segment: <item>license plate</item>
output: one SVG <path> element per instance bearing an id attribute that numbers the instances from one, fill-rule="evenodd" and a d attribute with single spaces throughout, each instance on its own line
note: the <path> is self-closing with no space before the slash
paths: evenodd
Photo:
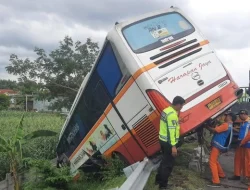
<path id="1" fill-rule="evenodd" d="M 221 99 L 220 98 L 216 98 L 216 99 L 212 101 L 208 104 L 207 103 L 207 108 L 210 110 L 214 109 L 216 107 L 221 104 Z"/>

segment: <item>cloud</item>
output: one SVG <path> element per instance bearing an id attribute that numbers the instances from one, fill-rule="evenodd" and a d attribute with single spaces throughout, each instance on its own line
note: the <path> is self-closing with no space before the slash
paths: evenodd
<path id="1" fill-rule="evenodd" d="M 235 81 L 239 86 L 246 87 L 248 86 L 249 78 L 248 73 L 249 75 L 250 65 L 250 58 L 249 54 L 250 50 L 250 47 L 242 49 L 229 49 L 231 50 L 226 49 L 222 49 L 218 51 L 217 52 L 218 56 L 222 62 L 226 67 L 229 71 Z"/>
<path id="2" fill-rule="evenodd" d="M 237 82 L 242 85 L 248 85 L 247 75 L 250 63 L 250 57 L 249 53 L 250 47 L 250 41 L 248 37 L 250 33 L 250 26 L 249 22 L 250 14 L 250 6 L 248 6 L 248 0 L 229 1 L 223 0 L 209 0 L 204 1 L 196 0 L 157 0 L 151 1 L 139 0 L 135 1 L 129 0 L 107 0 L 103 1 L 77 0 L 52 0 L 54 1 L 44 0 L 40 2 L 25 0 L 7 0 L 9 1 L 0 0 L 0 72 L 1 76 L 7 76 L 3 69 L 8 63 L 9 55 L 12 53 L 25 57 L 34 56 L 33 50 L 35 46 L 43 48 L 49 52 L 58 46 L 58 42 L 68 35 L 72 37 L 74 41 L 79 40 L 83 42 L 89 37 L 102 44 L 107 32 L 111 29 L 116 21 L 120 22 L 128 19 L 128 18 L 156 10 L 169 8 L 172 5 L 180 8 L 191 18 L 218 53 L 218 55 L 229 69 Z"/>
<path id="3" fill-rule="evenodd" d="M 250 8 L 248 4 L 248 1 L 244 0 L 239 0 L 237 5 L 235 1 L 231 1 L 219 0 L 221 1 L 211 0 L 207 1 L 191 0 L 189 6 L 189 10 L 193 10 L 191 14 L 198 26 L 202 31 L 215 46 L 216 48 L 223 49 L 238 49 L 243 48 L 250 47 L 250 40 L 244 38 L 250 34 L 250 26 L 249 22 L 250 14 Z"/>

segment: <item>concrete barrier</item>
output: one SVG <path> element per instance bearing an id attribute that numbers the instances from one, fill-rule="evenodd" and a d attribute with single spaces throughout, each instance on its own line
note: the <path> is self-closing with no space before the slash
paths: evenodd
<path id="1" fill-rule="evenodd" d="M 14 183 L 13 179 L 10 174 L 6 174 L 6 179 L 0 182 L 0 190 L 14 190 Z"/>

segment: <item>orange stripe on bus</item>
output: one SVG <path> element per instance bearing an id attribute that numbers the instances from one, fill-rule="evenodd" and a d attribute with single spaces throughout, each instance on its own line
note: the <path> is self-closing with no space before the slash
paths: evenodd
<path id="1" fill-rule="evenodd" d="M 126 92 L 129 88 L 140 75 L 145 72 L 149 70 L 155 68 L 153 67 L 159 66 L 152 63 L 149 64 L 143 67 L 136 71 L 134 75 L 128 81 L 124 86 L 120 92 L 119 92 L 114 100 L 114 103 L 117 104 L 118 102 Z M 106 116 L 110 111 L 112 109 L 112 105 L 110 103 L 105 110 L 104 113 L 98 120 L 89 132 L 81 142 L 76 149 L 69 158 L 70 161 L 73 157 L 87 140 L 90 136 L 100 124 L 105 118 L 105 114 Z M 205 40 L 199 43 L 201 47 L 202 46 L 207 44 L 210 42 L 207 40 Z M 175 57 L 177 57 L 181 55 L 183 54 L 181 54 L 179 55 Z M 176 58 L 174 57 L 169 60 Z M 166 62 L 165 60 L 164 62 Z"/>
<path id="2" fill-rule="evenodd" d="M 132 78 L 130 78 L 119 93 L 117 95 L 114 100 L 113 100 L 115 104 L 118 103 L 118 102 L 126 92 L 129 88 L 134 82 L 134 79 Z"/>
<path id="3" fill-rule="evenodd" d="M 112 105 L 110 103 L 105 110 L 104 113 L 107 115 L 110 111 L 112 109 Z"/>
<path id="4" fill-rule="evenodd" d="M 122 143 L 124 143 L 131 138 L 131 136 L 129 132 L 127 133 L 119 140 L 111 147 L 105 152 L 104 153 L 105 156 L 107 156 L 111 155 L 113 151 L 117 149 L 118 147 L 122 145 Z M 131 131 L 134 136 L 136 133 L 134 129 L 131 130 Z"/>
<path id="5" fill-rule="evenodd" d="M 89 132 L 84 138 L 72 154 L 69 158 L 70 161 L 72 158 L 78 151 L 87 140 L 95 130 L 101 123 L 105 118 L 105 117 L 104 113 L 97 121 L 90 131 Z"/>
<path id="6" fill-rule="evenodd" d="M 208 44 L 210 42 L 207 40 L 205 40 L 199 43 L 201 47 L 202 46 Z"/>
<path id="7" fill-rule="evenodd" d="M 122 141 L 120 140 L 117 142 L 110 148 L 105 152 L 102 154 L 108 157 L 109 156 L 113 153 L 111 152 L 115 152 L 113 151 L 115 150 L 122 145 Z"/>
<path id="8" fill-rule="evenodd" d="M 150 63 L 150 64 L 146 66 L 141 68 L 142 69 L 137 70 L 133 76 L 133 77 L 135 80 L 143 73 L 157 66 L 153 63 Z"/>

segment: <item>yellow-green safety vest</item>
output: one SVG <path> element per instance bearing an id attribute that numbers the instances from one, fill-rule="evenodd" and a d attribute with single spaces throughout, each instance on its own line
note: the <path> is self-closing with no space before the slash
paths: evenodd
<path id="1" fill-rule="evenodd" d="M 163 110 L 161 114 L 160 125 L 159 135 L 159 139 L 162 141 L 168 142 L 173 146 L 175 146 L 177 143 L 179 139 L 180 132 L 180 128 L 178 116 L 176 110 L 174 110 L 172 106 L 169 106 L 169 107 Z"/>

